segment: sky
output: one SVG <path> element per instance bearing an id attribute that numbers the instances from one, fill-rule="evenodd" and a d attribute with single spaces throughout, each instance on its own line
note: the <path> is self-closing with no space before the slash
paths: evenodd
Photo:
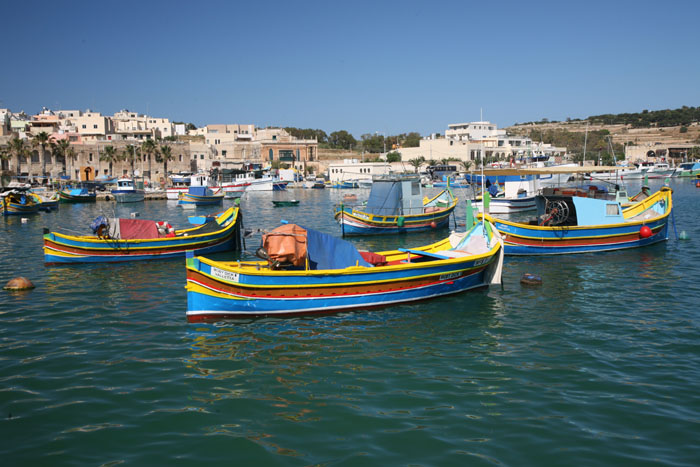
<path id="1" fill-rule="evenodd" d="M 447 125 L 484 119 L 503 127 L 519 122 L 581 118 L 599 114 L 633 112 L 700 105 L 700 1 L 597 1 L 387 1 L 189 1 L 125 0 L 117 2 L 0 0 L 0 28 L 4 41 L 0 58 L 0 107 L 35 114 L 42 109 L 93 110 L 109 116 L 122 109 L 197 125 L 232 123 L 321 129 L 328 133 L 345 129 L 359 139 L 363 134 L 444 133 Z"/>

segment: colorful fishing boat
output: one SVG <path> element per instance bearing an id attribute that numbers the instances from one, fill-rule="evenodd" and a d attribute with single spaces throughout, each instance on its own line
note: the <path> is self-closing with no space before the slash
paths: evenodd
<path id="1" fill-rule="evenodd" d="M 432 198 L 423 197 L 420 179 L 417 175 L 389 175 L 375 178 L 366 205 L 353 206 L 342 204 L 336 207 L 335 218 L 340 224 L 344 235 L 389 234 L 417 232 L 448 226 L 449 216 L 454 210 L 458 201 L 449 187 Z"/>
<path id="2" fill-rule="evenodd" d="M 131 203 L 144 201 L 145 197 L 145 192 L 143 188 L 143 181 L 136 182 L 130 178 L 121 178 L 117 180 L 117 187 L 111 190 L 111 193 L 114 197 L 116 202 L 121 203 Z"/>
<path id="3" fill-rule="evenodd" d="M 39 211 L 48 212 L 59 208 L 59 200 L 58 193 L 54 193 L 53 195 L 49 197 L 43 196 L 37 193 L 29 192 L 29 197 L 30 195 L 36 204 L 37 202 Z"/>
<path id="4" fill-rule="evenodd" d="M 599 252 L 645 246 L 668 239 L 668 223 L 672 208 L 672 189 L 664 187 L 657 192 L 625 209 L 621 205 L 619 201 L 570 196 L 537 196 L 538 217 L 526 223 L 511 222 L 486 215 L 486 219 L 492 222 L 503 236 L 506 255 L 542 255 Z"/>
<path id="5" fill-rule="evenodd" d="M 39 203 L 37 203 L 31 193 L 25 190 L 11 189 L 0 193 L 0 210 L 4 216 L 33 214 L 39 212 Z"/>
<path id="6" fill-rule="evenodd" d="M 444 240 L 424 247 L 374 253 L 357 251 L 351 243 L 319 232 L 292 224 L 287 224 L 263 236 L 263 247 L 257 251 L 263 261 L 220 262 L 187 254 L 187 317 L 190 322 L 226 318 L 332 313 L 343 310 L 365 309 L 409 302 L 462 292 L 500 282 L 503 258 L 502 241 L 492 224 L 479 222 L 466 232 L 453 234 Z"/>
<path id="7" fill-rule="evenodd" d="M 191 207 L 221 204 L 225 196 L 223 191 L 219 189 L 215 192 L 209 188 L 204 186 L 190 186 L 187 193 L 181 193 L 179 197 L 178 205 L 185 207 L 189 206 Z"/>
<path id="8" fill-rule="evenodd" d="M 338 180 L 340 181 L 336 181 L 331 184 L 331 188 L 342 189 L 350 189 L 359 188 L 359 182 L 356 180 Z"/>
<path id="9" fill-rule="evenodd" d="M 64 190 L 59 190 L 57 193 L 59 198 L 59 202 L 64 203 L 75 203 L 96 202 L 96 195 L 94 192 L 90 192 L 86 187 L 81 187 L 79 188 L 75 188 Z"/>
<path id="10" fill-rule="evenodd" d="M 108 219 L 101 216 L 91 223 L 92 235 L 82 235 L 78 236 L 45 231 L 44 240 L 44 250 L 46 264 L 98 262 L 115 262 L 164 259 L 184 256 L 186 251 L 194 251 L 198 254 L 203 254 L 240 249 L 240 215 L 239 208 L 233 207 L 195 227 L 183 229 L 174 229 L 166 222 L 135 219 Z"/>
<path id="11" fill-rule="evenodd" d="M 676 175 L 680 177 L 695 177 L 696 175 L 700 175 L 700 160 L 695 162 L 690 162 L 682 163 L 678 166 Z"/>

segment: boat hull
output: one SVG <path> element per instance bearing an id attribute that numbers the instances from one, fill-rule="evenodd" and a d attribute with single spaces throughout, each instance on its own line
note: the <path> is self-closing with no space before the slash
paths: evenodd
<path id="1" fill-rule="evenodd" d="M 72 195 L 66 192 L 58 191 L 59 201 L 61 203 L 87 203 L 96 202 L 96 195 L 93 193 L 85 195 Z"/>
<path id="2" fill-rule="evenodd" d="M 120 191 L 114 190 L 111 192 L 114 197 L 115 201 L 119 203 L 131 203 L 140 202 L 144 201 L 145 197 L 145 192 L 141 191 Z"/>
<path id="3" fill-rule="evenodd" d="M 201 196 L 195 195 L 188 193 L 182 193 L 177 204 L 181 205 L 200 206 L 212 205 L 216 205 L 221 204 L 224 198 L 224 194 L 209 196 Z"/>
<path id="4" fill-rule="evenodd" d="M 32 201 L 27 197 L 25 203 L 3 198 L 0 202 L 3 204 L 0 207 L 4 216 L 21 215 L 35 214 L 39 211 L 40 205 Z"/>

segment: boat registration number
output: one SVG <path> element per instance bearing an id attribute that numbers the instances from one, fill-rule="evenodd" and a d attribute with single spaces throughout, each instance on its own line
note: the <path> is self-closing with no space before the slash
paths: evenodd
<path id="1" fill-rule="evenodd" d="M 461 273 L 460 272 L 456 272 L 454 273 L 444 274 L 440 275 L 440 280 L 445 280 L 454 279 L 460 277 Z"/>
<path id="2" fill-rule="evenodd" d="M 211 267 L 211 275 L 218 278 L 229 281 L 238 282 L 239 280 L 239 274 L 232 272 L 219 269 L 215 267 Z"/>

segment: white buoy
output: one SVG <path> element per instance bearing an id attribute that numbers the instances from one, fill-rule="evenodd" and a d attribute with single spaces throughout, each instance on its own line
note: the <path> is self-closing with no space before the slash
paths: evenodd
<path id="1" fill-rule="evenodd" d="M 21 218 L 21 222 L 22 224 L 26 224 L 28 222 L 28 218 Z"/>
<path id="2" fill-rule="evenodd" d="M 130 215 L 131 218 L 135 218 L 140 216 L 139 212 L 131 212 Z"/>

